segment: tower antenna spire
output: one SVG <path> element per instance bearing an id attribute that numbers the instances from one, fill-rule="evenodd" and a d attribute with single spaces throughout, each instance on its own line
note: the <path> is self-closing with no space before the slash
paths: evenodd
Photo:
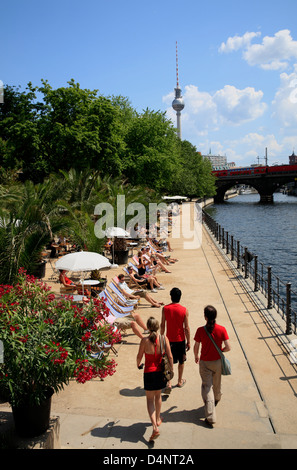
<path id="1" fill-rule="evenodd" d="M 181 139 L 181 112 L 184 108 L 184 102 L 181 94 L 181 90 L 179 86 L 178 62 L 178 57 L 177 42 L 176 40 L 176 74 L 177 84 L 175 90 L 175 97 L 172 103 L 172 108 L 176 111 L 177 119 L 177 134 L 180 139 Z"/>
<path id="2" fill-rule="evenodd" d="M 177 84 L 177 88 L 179 88 L 179 83 L 178 68 L 178 53 L 177 40 L 176 43 L 176 72 Z"/>

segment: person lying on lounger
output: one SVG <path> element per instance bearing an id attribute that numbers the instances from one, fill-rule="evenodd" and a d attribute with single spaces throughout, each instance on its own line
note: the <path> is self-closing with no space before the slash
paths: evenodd
<path id="1" fill-rule="evenodd" d="M 162 302 L 157 302 L 146 292 L 141 290 L 137 290 L 135 291 L 129 288 L 125 281 L 124 280 L 125 276 L 123 274 L 119 274 L 118 276 L 119 282 L 118 286 L 120 290 L 126 298 L 131 299 L 140 299 L 141 297 L 148 301 L 153 307 L 162 307 L 160 306 L 165 304 Z"/>

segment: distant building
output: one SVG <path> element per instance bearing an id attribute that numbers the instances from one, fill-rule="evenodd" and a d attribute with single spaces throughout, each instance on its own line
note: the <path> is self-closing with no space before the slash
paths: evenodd
<path id="1" fill-rule="evenodd" d="M 294 153 L 294 150 L 291 156 L 289 156 L 289 164 L 294 165 L 292 164 L 297 164 L 297 157 Z"/>
<path id="2" fill-rule="evenodd" d="M 235 163 L 233 162 L 228 163 L 227 161 L 227 157 L 225 156 L 217 155 L 213 155 L 210 153 L 207 155 L 203 155 L 202 154 L 203 158 L 207 159 L 211 162 L 212 166 L 212 168 L 217 170 L 220 169 L 229 169 L 227 168 L 235 167 Z"/>
<path id="3" fill-rule="evenodd" d="M 226 166 L 227 164 L 227 157 L 225 156 L 215 155 L 210 154 L 206 155 L 203 155 L 204 158 L 208 159 L 211 163 L 213 167 L 222 166 Z"/>

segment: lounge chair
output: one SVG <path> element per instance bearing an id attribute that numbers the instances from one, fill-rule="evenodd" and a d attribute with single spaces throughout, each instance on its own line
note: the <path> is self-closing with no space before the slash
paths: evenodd
<path id="1" fill-rule="evenodd" d="M 118 288 L 114 282 L 111 282 L 108 287 L 111 289 L 124 304 L 125 305 L 136 305 L 138 304 L 138 300 L 136 299 L 127 299 Z"/>
<path id="2" fill-rule="evenodd" d="M 115 309 L 121 313 L 126 314 L 130 314 L 133 312 L 134 308 L 134 306 L 132 305 L 127 306 L 121 305 L 113 298 L 111 293 L 108 292 L 108 289 L 105 289 L 105 291 L 103 291 L 105 295 L 105 299 L 107 299 L 115 308 Z"/>
<path id="3" fill-rule="evenodd" d="M 121 318 L 131 314 L 133 310 L 133 309 L 129 308 L 125 310 L 123 309 L 126 307 L 121 307 L 114 302 L 111 298 L 107 293 L 103 291 L 103 292 L 99 294 L 101 299 L 103 300 L 106 306 L 107 306 L 111 313 L 115 318 Z"/>
<path id="4" fill-rule="evenodd" d="M 136 280 L 132 278 L 127 268 L 123 268 L 124 272 L 126 273 L 129 278 L 129 286 L 130 284 L 133 288 L 133 285 L 137 287 L 139 289 L 147 289 L 147 283 L 144 284 L 140 283 Z M 142 279 L 145 280 L 145 278 Z M 138 271 L 137 272 L 138 274 Z"/>
<path id="5" fill-rule="evenodd" d="M 131 262 L 129 262 L 129 266 L 131 266 L 136 273 L 138 273 L 138 269 L 136 265 Z"/>

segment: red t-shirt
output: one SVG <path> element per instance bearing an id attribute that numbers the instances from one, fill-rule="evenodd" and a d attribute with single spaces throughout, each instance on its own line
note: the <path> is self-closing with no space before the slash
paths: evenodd
<path id="1" fill-rule="evenodd" d="M 205 327 L 199 327 L 196 332 L 194 340 L 202 344 L 201 354 L 200 359 L 204 361 L 214 361 L 220 359 L 220 356 L 204 328 Z M 222 342 L 229 339 L 226 329 L 222 326 L 216 324 L 211 334 L 212 337 L 219 348 L 222 349 Z"/>
<path id="2" fill-rule="evenodd" d="M 165 306 L 163 311 L 165 316 L 167 326 L 166 335 L 170 342 L 180 342 L 185 340 L 184 324 L 184 320 L 186 315 L 186 307 L 181 306 L 179 303 L 172 303 Z"/>

